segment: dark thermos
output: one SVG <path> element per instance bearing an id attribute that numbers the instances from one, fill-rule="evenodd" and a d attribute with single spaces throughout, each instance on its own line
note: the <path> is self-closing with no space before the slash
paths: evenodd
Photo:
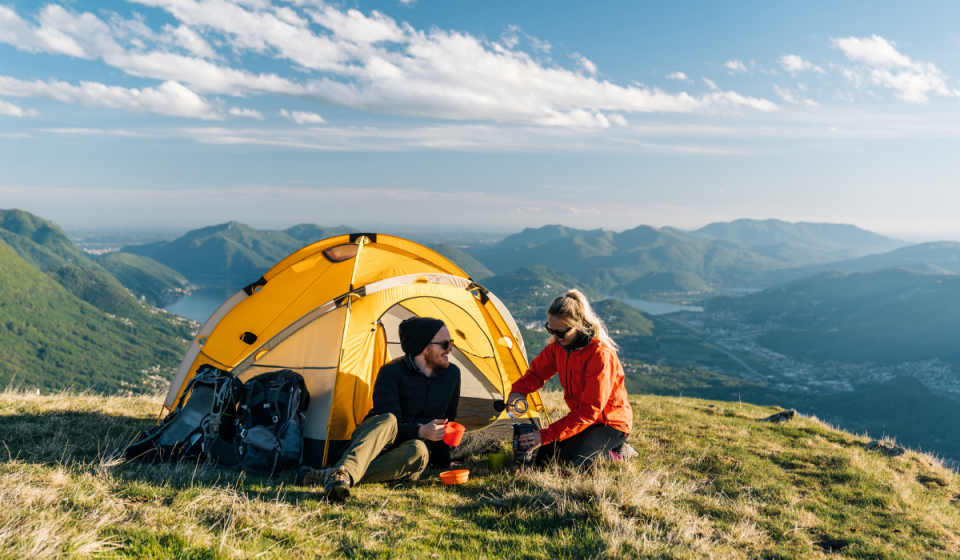
<path id="1" fill-rule="evenodd" d="M 521 449 L 519 439 L 521 435 L 528 434 L 538 430 L 532 423 L 512 423 L 513 431 L 513 444 L 514 460 L 516 464 L 523 466 L 531 465 L 534 461 L 535 457 L 535 450 L 526 448 Z"/>

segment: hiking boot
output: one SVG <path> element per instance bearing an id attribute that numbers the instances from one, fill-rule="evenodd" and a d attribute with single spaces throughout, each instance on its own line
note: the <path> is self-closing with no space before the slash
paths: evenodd
<path id="1" fill-rule="evenodd" d="M 302 466 L 298 472 L 295 482 L 296 486 L 315 486 L 324 484 L 328 473 L 333 469 L 315 469 L 308 466 Z"/>
<path id="2" fill-rule="evenodd" d="M 629 443 L 625 442 L 620 445 L 614 448 L 612 451 L 620 455 L 622 461 L 628 461 L 633 459 L 639 456 L 638 451 L 634 448 Z"/>
<path id="3" fill-rule="evenodd" d="M 330 470 L 326 477 L 324 484 L 325 493 L 328 500 L 335 501 L 341 501 L 349 498 L 352 481 L 350 474 L 342 467 L 338 467 Z"/>

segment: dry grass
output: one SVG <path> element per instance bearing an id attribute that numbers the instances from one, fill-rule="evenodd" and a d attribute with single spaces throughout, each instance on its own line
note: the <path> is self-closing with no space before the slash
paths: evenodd
<path id="1" fill-rule="evenodd" d="M 960 478 L 933 458 L 912 452 L 895 459 L 861 449 L 867 438 L 841 432 L 810 419 L 798 419 L 780 426 L 756 422 L 776 409 L 733 405 L 733 415 L 695 399 L 642 397 L 633 399 L 636 421 L 631 441 L 642 455 L 630 463 L 606 463 L 566 476 L 558 469 L 489 473 L 481 455 L 468 460 L 472 481 L 457 487 L 444 487 L 430 470 L 420 482 L 359 487 L 346 505 L 328 504 L 311 489 L 292 486 L 292 473 L 271 479 L 249 479 L 234 471 L 193 464 L 153 466 L 125 463 L 119 453 L 139 429 L 153 424 L 160 397 L 112 397 L 67 393 L 42 397 L 10 389 L 0 395 L 0 434 L 5 458 L 0 467 L 0 556 L 6 558 L 102 557 L 185 558 L 443 557 L 498 558 L 589 558 L 612 557 L 701 558 L 817 558 L 834 552 L 849 557 L 955 557 L 960 555 Z M 545 400 L 556 418 L 565 411 L 560 395 L 546 393 Z"/>

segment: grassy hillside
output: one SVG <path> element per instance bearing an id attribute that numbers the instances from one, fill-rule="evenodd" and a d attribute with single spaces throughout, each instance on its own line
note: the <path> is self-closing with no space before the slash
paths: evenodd
<path id="1" fill-rule="evenodd" d="M 187 284 L 186 277 L 172 269 L 150 258 L 128 253 L 119 252 L 107 254 L 97 259 L 97 263 L 111 274 L 137 297 L 143 297 L 145 302 L 150 305 L 159 307 L 178 298 L 183 292 Z"/>
<path id="2" fill-rule="evenodd" d="M 953 363 L 960 363 L 960 347 L 956 343 L 956 333 L 960 332 L 960 277 L 923 274 L 903 269 L 894 269 L 870 273 L 825 273 L 739 298 L 718 298 L 708 301 L 707 308 L 711 313 L 727 312 L 747 323 L 765 326 L 766 332 L 758 338 L 758 342 L 783 354 L 816 362 L 833 361 L 852 363 L 894 364 L 936 358 Z"/>
<path id="3" fill-rule="evenodd" d="M 76 292 L 117 312 L 110 314 L 78 298 L 53 279 L 22 259 L 6 245 L 0 244 L 0 364 L 0 384 L 15 383 L 47 389 L 88 388 L 103 391 L 128 390 L 138 391 L 149 390 L 169 377 L 179 362 L 196 326 L 184 319 L 158 311 L 140 308 L 129 294 L 123 293 L 127 300 L 113 299 L 111 294 L 122 288 L 106 274 L 69 267 L 52 272 Z"/>
<path id="4" fill-rule="evenodd" d="M 61 394 L 45 396 L 7 391 L 0 395 L 0 436 L 10 457 L 0 467 L 4 507 L 0 513 L 0 556 L 7 558 L 104 555 L 113 558 L 551 558 L 820 558 L 828 555 L 853 558 L 954 557 L 960 553 L 960 477 L 930 457 L 912 452 L 893 458 L 862 449 L 868 438 L 835 430 L 812 419 L 799 418 L 782 425 L 757 422 L 778 409 L 683 398 L 632 396 L 635 420 L 630 442 L 641 452 L 637 461 L 606 464 L 561 478 L 555 470 L 489 473 L 483 454 L 466 459 L 471 481 L 459 486 L 443 486 L 432 468 L 416 482 L 359 486 L 346 504 L 325 503 L 314 489 L 294 486 L 292 471 L 270 479 L 245 477 L 236 471 L 194 464 L 153 466 L 125 462 L 117 457 L 137 430 L 153 425 L 160 399 Z M 545 395 L 553 418 L 566 412 L 557 394 Z"/>
<path id="5" fill-rule="evenodd" d="M 39 217 L 21 210 L 0 210 L 0 240 L 12 248 L 26 261 L 43 270 L 68 264 L 86 268 L 100 268 L 74 245 L 60 227 Z"/>
<path id="6" fill-rule="evenodd" d="M 442 244 L 431 245 L 430 248 L 452 261 L 462 269 L 474 280 L 478 282 L 489 277 L 494 276 L 492 272 L 475 258 L 458 248 L 443 242 Z"/>

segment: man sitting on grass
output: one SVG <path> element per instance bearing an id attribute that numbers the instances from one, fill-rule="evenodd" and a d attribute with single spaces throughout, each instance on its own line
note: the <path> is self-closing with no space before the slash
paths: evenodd
<path id="1" fill-rule="evenodd" d="M 296 482 L 299 486 L 323 484 L 326 497 L 332 500 L 344 500 L 350 496 L 350 488 L 358 484 L 399 480 L 416 480 L 428 464 L 432 453 L 433 463 L 439 466 L 449 466 L 449 447 L 441 441 L 444 435 L 446 422 L 455 420 L 460 394 L 460 371 L 456 365 L 450 364 L 448 356 L 454 346 L 443 320 L 415 317 L 404 320 L 399 327 L 401 347 L 405 355 L 386 364 L 380 368 L 373 390 L 373 408 L 353 433 L 350 444 L 340 460 L 331 469 L 300 468 Z"/>

